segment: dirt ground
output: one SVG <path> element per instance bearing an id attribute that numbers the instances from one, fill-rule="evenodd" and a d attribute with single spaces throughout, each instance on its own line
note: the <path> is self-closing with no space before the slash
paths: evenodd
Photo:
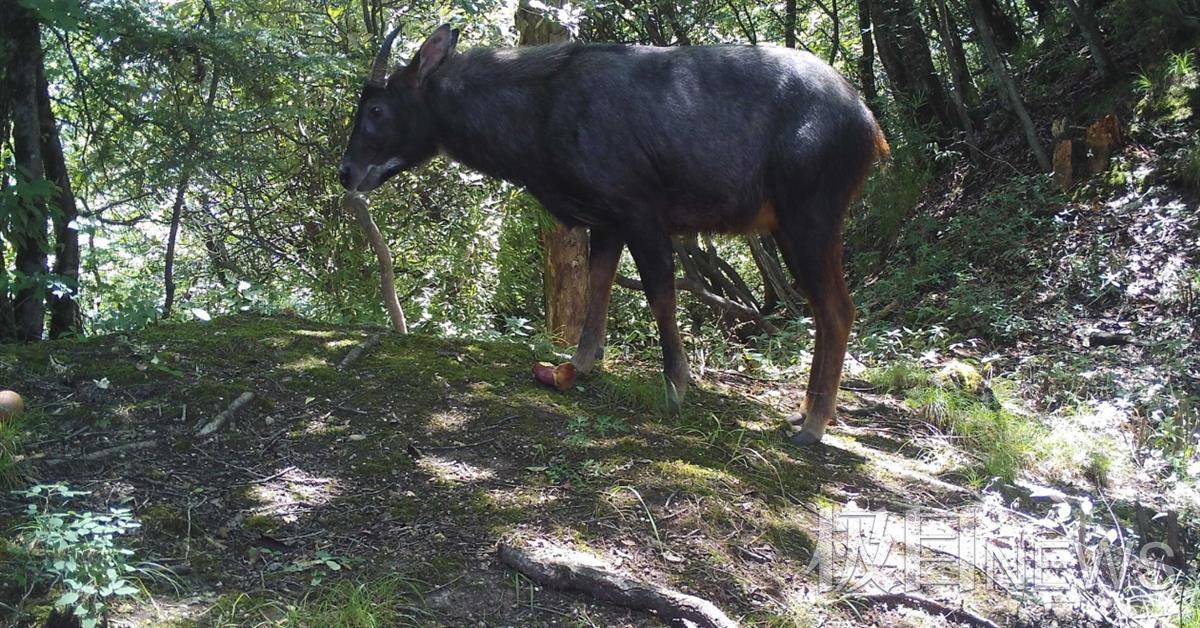
<path id="1" fill-rule="evenodd" d="M 664 412 L 656 365 L 612 362 L 564 394 L 534 383 L 529 369 L 541 356 L 530 346 L 384 335 L 381 343 L 343 367 L 345 355 L 379 330 L 339 327 L 297 319 L 245 317 L 156 326 L 136 334 L 0 348 L 0 383 L 25 394 L 36 439 L 26 444 L 28 480 L 67 483 L 92 494 L 75 508 L 128 504 L 143 525 L 132 541 L 138 557 L 170 568 L 177 583 L 151 582 L 148 598 L 120 607 L 115 624 L 190 626 L 309 624 L 356 593 L 393 625 L 502 626 L 659 626 L 655 616 L 536 586 L 496 561 L 499 541 L 552 543 L 592 553 L 627 575 L 701 596 L 748 626 L 957 625 L 932 610 L 888 605 L 868 594 L 901 591 L 1005 625 L 1076 625 L 1124 623 L 1094 592 L 1073 552 L 1047 559 L 1044 548 L 1064 541 L 1047 517 L 1065 502 L 1027 503 L 942 472 L 950 451 L 942 440 L 924 439 L 922 425 L 896 399 L 844 390 L 842 419 L 819 448 L 799 449 L 780 436 L 781 419 L 801 401 L 802 389 L 749 374 L 708 370 L 677 415 Z M 196 433 L 247 392 L 254 396 L 208 438 Z M 2 515 L 12 520 L 24 505 L 7 496 Z"/>

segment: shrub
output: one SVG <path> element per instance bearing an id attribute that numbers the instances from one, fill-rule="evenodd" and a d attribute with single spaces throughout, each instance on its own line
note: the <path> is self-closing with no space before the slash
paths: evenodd
<path id="1" fill-rule="evenodd" d="M 31 501 L 26 510 L 27 522 L 20 527 L 11 561 L 17 563 L 6 570 L 11 578 L 24 588 L 46 586 L 56 594 L 53 604 L 56 611 L 72 613 L 84 628 L 91 628 L 99 624 L 115 601 L 141 594 L 140 578 L 165 576 L 165 569 L 154 564 L 132 562 L 133 551 L 121 545 L 119 538 L 140 526 L 128 508 L 113 508 L 104 514 L 61 508 L 70 500 L 88 494 L 60 484 L 35 486 L 14 493 Z"/>

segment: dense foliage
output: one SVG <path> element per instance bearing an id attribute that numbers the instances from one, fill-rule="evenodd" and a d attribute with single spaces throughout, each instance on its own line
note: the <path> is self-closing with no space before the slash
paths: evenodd
<path id="1" fill-rule="evenodd" d="M 1159 495 L 1153 507 L 1179 514 L 1186 539 L 1200 534 L 1200 170 L 1200 9 L 1195 0 L 612 0 L 500 2 L 496 0 L 0 0 L 0 294 L 0 342 L 38 343 L 46 338 L 116 336 L 235 313 L 292 314 L 324 324 L 384 323 L 375 258 L 355 220 L 340 208 L 336 171 L 368 66 L 390 24 L 400 24 L 397 59 L 406 60 L 437 23 L 461 28 L 460 47 L 515 45 L 533 24 L 552 22 L 579 40 L 667 46 L 729 43 L 803 48 L 828 61 L 860 90 L 886 130 L 892 153 L 853 205 L 845 233 L 848 272 L 859 313 L 851 348 L 852 375 L 964 451 L 929 450 L 928 458 L 959 456 L 953 472 L 973 488 L 1027 478 Z M 556 351 L 544 326 L 543 251 L 551 218 L 522 191 L 440 158 L 373 192 L 370 205 L 395 259 L 397 291 L 415 335 L 481 340 L 508 336 L 545 354 Z M 788 281 L 769 238 L 701 235 L 676 242 L 688 286 L 678 306 L 693 369 L 770 380 L 807 371 L 812 331 L 804 300 Z M 55 509 L 32 507 L 20 554 L 32 587 L 59 587 L 58 608 L 82 608 L 93 622 L 118 598 L 136 596 L 127 554 L 114 539 L 133 527 L 124 510 L 102 515 Z M 613 295 L 609 356 L 657 356 L 657 334 L 641 292 L 618 287 Z M 535 471 L 552 485 L 588 482 L 611 472 L 593 458 L 543 452 Z M 39 428 L 41 407 L 30 420 L 0 420 L 0 486 L 21 484 L 19 442 Z M 572 418 L 565 444 L 576 449 L 631 430 L 624 417 L 608 414 Z M 407 582 L 390 581 L 364 588 L 343 587 L 308 603 L 319 616 L 372 601 Z M 151 348 L 136 348 L 138 371 L 183 378 Z M 1111 145 L 1098 142 L 1110 114 L 1120 132 Z M 318 574 L 339 564 L 327 556 L 303 567 Z M 106 391 L 115 370 L 84 378 Z M 66 488 L 42 489 L 64 499 L 79 495 Z M 63 541 L 92 525 L 84 543 Z M 604 386 L 588 394 L 620 396 Z M 620 274 L 636 275 L 627 259 Z"/>

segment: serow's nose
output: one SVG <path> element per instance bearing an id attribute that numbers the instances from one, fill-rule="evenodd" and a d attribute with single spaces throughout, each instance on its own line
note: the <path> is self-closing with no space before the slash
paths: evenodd
<path id="1" fill-rule="evenodd" d="M 340 165 L 338 176 L 339 176 L 339 180 L 344 187 L 349 187 L 351 174 L 351 168 L 349 164 L 344 163 Z"/>

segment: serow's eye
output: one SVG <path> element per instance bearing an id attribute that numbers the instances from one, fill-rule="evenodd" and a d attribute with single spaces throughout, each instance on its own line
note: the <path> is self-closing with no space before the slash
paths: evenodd
<path id="1" fill-rule="evenodd" d="M 369 115 L 374 118 L 378 118 L 382 113 L 382 108 L 378 106 L 372 106 L 369 111 Z"/>

